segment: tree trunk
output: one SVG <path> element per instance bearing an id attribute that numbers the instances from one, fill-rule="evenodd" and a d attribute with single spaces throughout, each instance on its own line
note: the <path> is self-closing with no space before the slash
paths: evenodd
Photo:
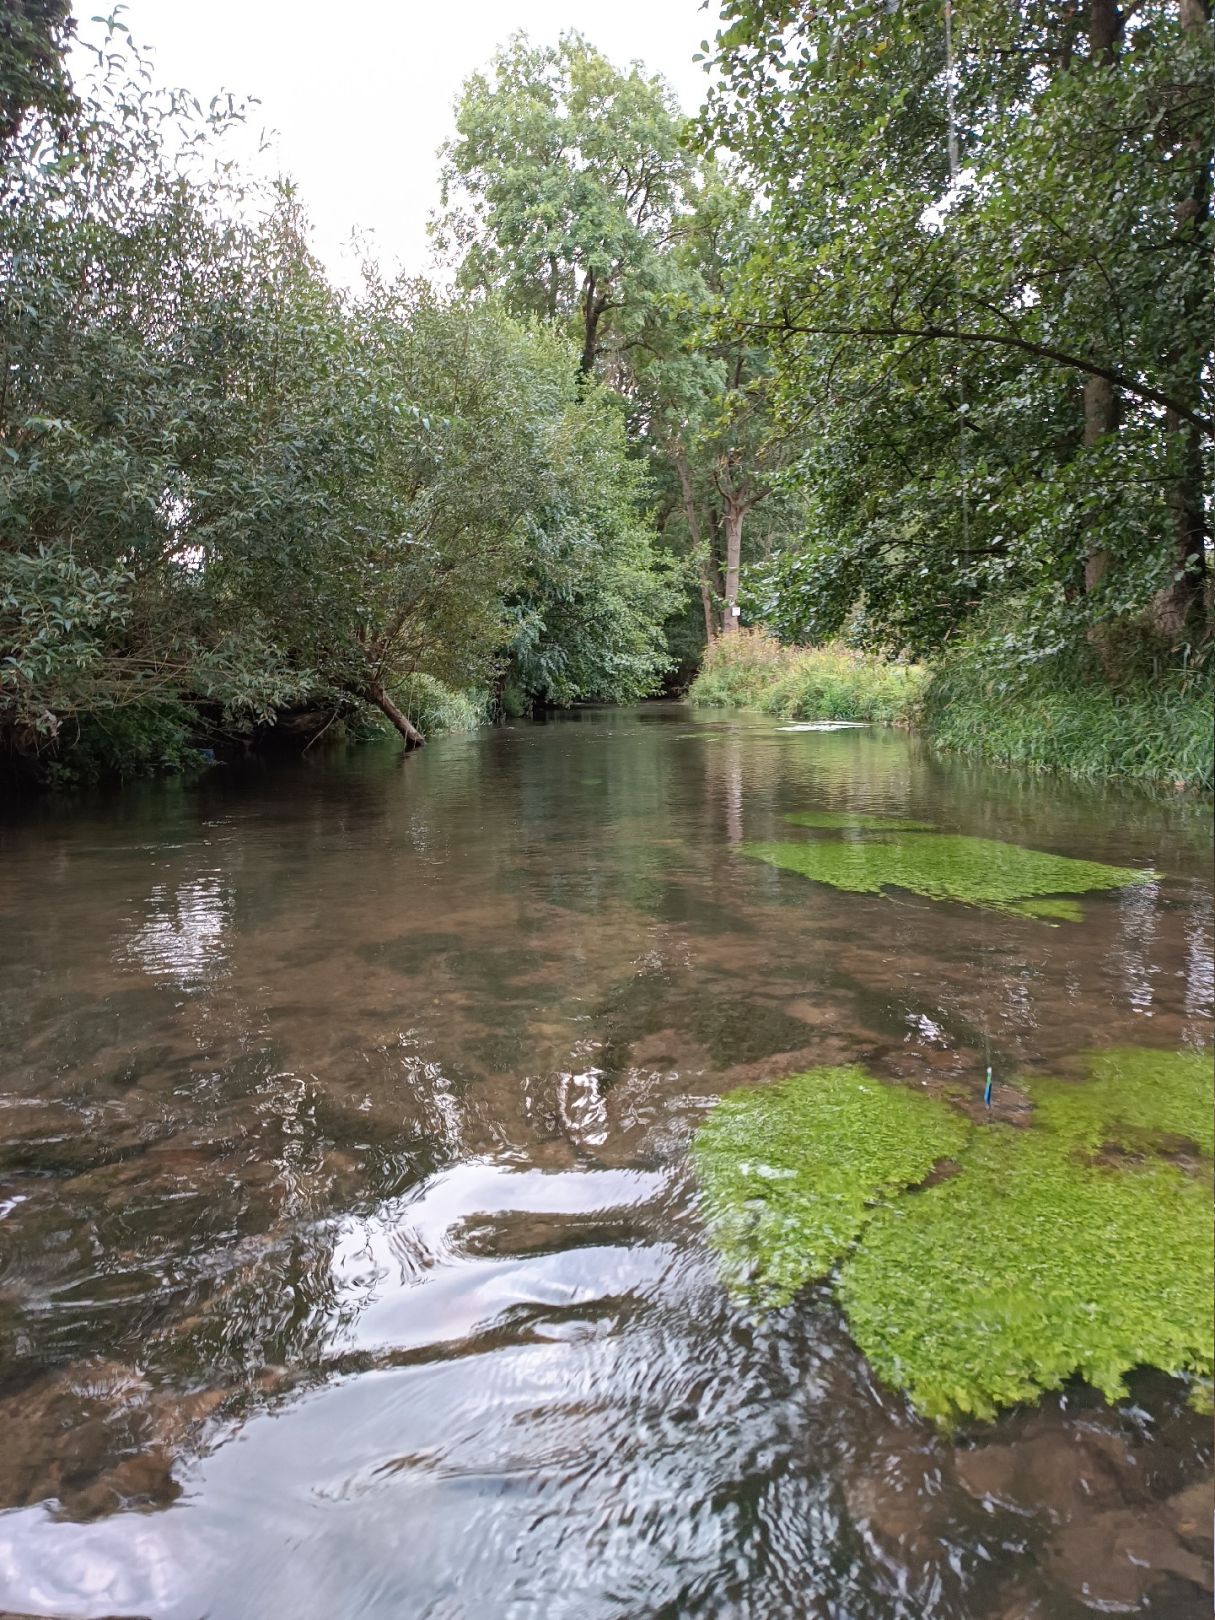
<path id="1" fill-rule="evenodd" d="M 1092 449 L 1117 429 L 1119 413 L 1117 393 L 1112 384 L 1102 377 L 1089 377 L 1084 384 L 1083 396 L 1084 414 L 1084 430 L 1083 441 L 1086 449 Z M 1090 542 L 1085 562 L 1084 575 L 1085 592 L 1091 594 L 1100 584 L 1108 568 L 1110 555 L 1100 544 L 1099 540 L 1094 538 Z"/>
<path id="2" fill-rule="evenodd" d="M 424 745 L 426 739 L 412 724 L 407 717 L 392 700 L 379 681 L 369 683 L 363 692 L 355 694 L 375 705 L 389 720 L 404 740 L 407 749 L 413 749 Z"/>
<path id="3" fill-rule="evenodd" d="M 697 563 L 699 589 L 705 625 L 706 645 L 711 645 L 719 633 L 716 621 L 710 574 L 712 561 L 705 549 L 690 471 L 685 450 L 678 444 L 671 454 L 679 477 L 684 514 Z"/>
<path id="4" fill-rule="evenodd" d="M 596 293 L 596 278 L 593 271 L 588 269 L 584 283 L 583 305 L 584 327 L 584 341 L 579 364 L 579 372 L 583 377 L 593 372 L 597 351 L 597 331 L 600 320 L 607 306 L 607 296 Z"/>
<path id="5" fill-rule="evenodd" d="M 746 508 L 744 504 L 734 499 L 727 499 L 724 512 L 726 547 L 723 634 L 735 634 L 739 627 L 736 608 L 740 579 L 741 545 L 743 524 Z"/>
<path id="6" fill-rule="evenodd" d="M 1118 397 L 1113 384 L 1105 378 L 1091 375 L 1085 379 L 1083 394 L 1084 424 L 1083 443 L 1090 450 L 1117 429 L 1119 415 Z M 1114 66 L 1122 18 L 1116 0 L 1090 0 L 1088 22 L 1089 44 L 1092 59 L 1107 67 Z M 1110 559 L 1108 553 L 1095 538 L 1090 540 L 1084 567 L 1084 581 L 1086 594 L 1095 591 L 1107 572 Z"/>
<path id="7" fill-rule="evenodd" d="M 1205 456 L 1202 440 L 1194 426 L 1171 408 L 1164 413 L 1175 475 L 1167 496 L 1173 531 L 1170 582 L 1159 593 L 1154 604 L 1154 618 L 1159 632 L 1175 647 L 1201 635 L 1206 576 Z M 1210 211 L 1210 155 L 1200 127 L 1183 148 L 1193 178 L 1190 192 L 1175 208 L 1178 238 L 1183 251 L 1195 257 L 1180 328 L 1192 331 L 1200 322 L 1209 272 L 1205 240 Z M 1172 390 L 1192 405 L 1200 401 L 1203 373 L 1209 357 L 1200 343 L 1188 352 L 1180 349 L 1173 357 Z M 1179 18 L 1182 31 L 1201 40 L 1210 21 L 1206 0 L 1179 0 Z"/>

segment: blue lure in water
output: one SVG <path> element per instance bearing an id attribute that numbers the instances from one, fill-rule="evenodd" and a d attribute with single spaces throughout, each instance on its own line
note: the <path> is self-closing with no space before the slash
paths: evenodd
<path id="1" fill-rule="evenodd" d="M 984 1092 L 984 1101 L 986 1106 L 990 1108 L 991 1103 L 993 1084 L 992 1069 L 989 1065 L 986 1070 L 986 1082 Z"/>

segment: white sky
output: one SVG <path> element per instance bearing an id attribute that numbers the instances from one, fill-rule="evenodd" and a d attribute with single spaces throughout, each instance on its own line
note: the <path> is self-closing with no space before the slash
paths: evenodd
<path id="1" fill-rule="evenodd" d="M 380 260 L 418 274 L 430 264 L 425 224 L 437 201 L 438 145 L 453 132 L 453 105 L 465 76 L 483 65 L 513 31 L 524 29 L 535 43 L 547 43 L 574 27 L 620 66 L 636 58 L 668 80 L 688 112 L 700 103 L 707 80 L 691 55 L 717 30 L 717 0 L 702 9 L 700 0 L 543 0 L 347 0 L 344 6 L 318 0 L 128 0 L 121 17 L 142 49 L 150 50 L 161 82 L 190 89 L 204 103 L 219 90 L 259 97 L 253 123 L 275 133 L 267 163 L 293 176 L 314 223 L 314 246 L 336 280 L 350 281 L 356 266 L 345 245 L 354 226 L 366 231 Z M 75 0 L 80 33 L 96 39 L 101 31 L 88 20 L 103 8 Z"/>

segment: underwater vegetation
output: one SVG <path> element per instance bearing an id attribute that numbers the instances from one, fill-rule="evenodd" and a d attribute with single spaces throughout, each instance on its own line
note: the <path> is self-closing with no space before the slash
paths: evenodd
<path id="1" fill-rule="evenodd" d="M 849 829 L 895 831 L 933 831 L 932 824 L 924 821 L 852 812 L 812 811 L 787 815 L 784 819 L 793 824 L 813 829 L 832 830 L 844 830 Z"/>
<path id="2" fill-rule="evenodd" d="M 817 839 L 796 843 L 750 843 L 742 845 L 743 854 L 822 883 L 853 892 L 879 893 L 896 887 L 929 898 L 970 903 L 1052 921 L 1080 919 L 1077 902 L 1057 897 L 1146 883 L 1158 873 L 1056 855 L 1000 841 L 920 830 L 924 824 L 818 812 L 788 816 L 790 822 L 810 828 L 854 828 L 875 834 L 861 839 Z"/>
<path id="3" fill-rule="evenodd" d="M 854 1339 L 881 1378 L 905 1391 L 922 1414 L 944 1424 L 968 1414 L 983 1418 L 1081 1377 L 1112 1401 L 1126 1395 L 1125 1375 L 1140 1365 L 1194 1378 L 1200 1395 L 1208 1391 L 1215 1348 L 1210 1307 L 1215 1271 L 1210 1219 L 1213 1085 L 1210 1063 L 1202 1054 L 1120 1050 L 1090 1058 L 1087 1079 L 1024 1081 L 1035 1111 L 1028 1127 L 971 1122 L 947 1101 L 876 1080 L 857 1068 L 817 1069 L 772 1087 L 734 1092 L 722 1100 L 698 1131 L 692 1147 L 709 1226 L 728 1286 L 751 1304 L 766 1309 L 787 1303 L 803 1285 L 832 1275 Z"/>

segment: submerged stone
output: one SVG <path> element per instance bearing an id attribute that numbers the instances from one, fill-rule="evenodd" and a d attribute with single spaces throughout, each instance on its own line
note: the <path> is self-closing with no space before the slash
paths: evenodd
<path id="1" fill-rule="evenodd" d="M 1114 889 L 1149 882 L 1157 873 L 1065 857 L 1002 842 L 960 835 L 909 831 L 893 836 L 861 840 L 816 840 L 797 843 L 744 843 L 743 853 L 774 866 L 851 892 L 878 893 L 894 887 L 930 898 L 1024 911 L 1026 903 L 1040 898 Z"/>
<path id="2" fill-rule="evenodd" d="M 771 1088 L 731 1094 L 705 1122 L 693 1147 L 710 1227 L 729 1284 L 754 1304 L 785 1304 L 801 1285 L 837 1270 L 838 1291 L 855 1340 L 882 1379 L 905 1390 L 922 1413 L 944 1423 L 966 1414 L 984 1417 L 1081 1376 L 1112 1401 L 1125 1395 L 1125 1374 L 1146 1364 L 1209 1386 L 1215 1349 L 1210 1308 L 1215 1262 L 1210 1225 L 1211 1069 L 1204 1055 L 1129 1050 L 1092 1057 L 1086 1081 L 1022 1081 L 1035 1105 L 1031 1126 L 972 1125 L 945 1101 L 873 1080 L 857 1069 L 818 1070 Z M 1133 1156 L 1111 1163 L 1103 1148 L 1128 1148 Z M 957 1173 L 925 1182 L 946 1158 Z"/>

